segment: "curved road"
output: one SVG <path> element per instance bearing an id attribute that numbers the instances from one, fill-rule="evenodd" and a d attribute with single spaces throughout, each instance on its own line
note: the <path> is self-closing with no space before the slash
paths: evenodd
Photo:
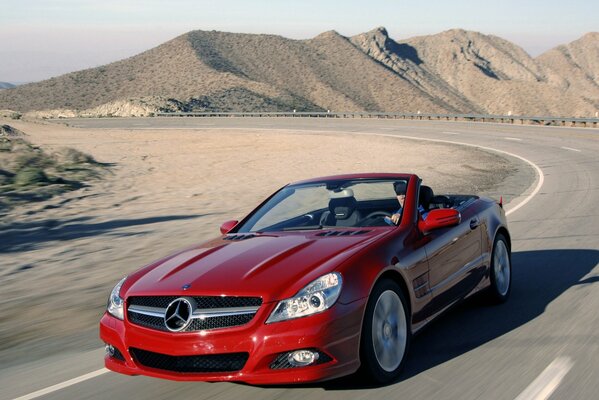
<path id="1" fill-rule="evenodd" d="M 378 134 L 448 141 L 492 148 L 522 157 L 538 166 L 536 181 L 524 194 L 507 205 L 509 224 L 513 238 L 513 289 L 511 299 L 501 306 L 489 307 L 474 301 L 466 302 L 435 322 L 415 339 L 402 380 L 390 386 L 370 388 L 348 379 L 306 386 L 272 387 L 256 387 L 232 383 L 179 383 L 143 377 L 129 377 L 101 371 L 103 350 L 77 354 L 69 354 L 5 370 L 0 378 L 1 398 L 9 399 L 34 393 L 40 389 L 49 388 L 39 399 L 104 399 L 108 398 L 193 399 L 344 399 L 351 398 L 384 399 L 546 399 L 597 399 L 599 393 L 599 130 L 467 123 L 386 120 L 273 119 L 238 119 L 154 118 L 150 119 L 110 119 L 70 120 L 68 125 L 103 128 L 163 129 L 192 128 L 251 128 L 320 131 L 343 134 Z M 79 377 L 81 382 L 68 380 Z"/>

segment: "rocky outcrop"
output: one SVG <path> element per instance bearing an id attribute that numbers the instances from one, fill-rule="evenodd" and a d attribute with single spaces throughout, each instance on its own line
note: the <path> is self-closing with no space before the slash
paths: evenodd
<path id="1" fill-rule="evenodd" d="M 418 50 L 406 43 L 399 43 L 390 38 L 384 26 L 370 31 L 350 38 L 351 42 L 366 54 L 393 71 L 412 84 L 425 92 L 432 97 L 441 100 L 447 109 L 466 110 L 473 112 L 485 112 L 469 100 L 458 91 L 429 69 L 418 56 Z"/>
<path id="2" fill-rule="evenodd" d="M 173 99 L 167 99 L 155 96 L 137 99 L 119 100 L 111 102 L 92 108 L 83 110 L 63 109 L 32 111 L 25 114 L 26 117 L 47 119 L 52 118 L 68 118 L 81 117 L 85 118 L 96 117 L 142 117 L 151 116 L 161 112 L 173 112 L 186 111 L 185 105 L 178 101 Z"/>
<path id="3" fill-rule="evenodd" d="M 0 138 L 17 138 L 27 136 L 23 132 L 9 125 L 3 124 L 5 125 L 0 125 Z"/>

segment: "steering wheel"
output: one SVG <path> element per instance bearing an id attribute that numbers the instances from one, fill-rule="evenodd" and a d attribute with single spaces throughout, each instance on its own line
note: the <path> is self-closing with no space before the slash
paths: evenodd
<path id="1" fill-rule="evenodd" d="M 307 219 L 308 222 L 310 222 L 314 220 L 314 216 L 315 215 L 307 213 L 309 214 L 305 214 L 300 217 L 303 218 Z"/>
<path id="2" fill-rule="evenodd" d="M 392 214 L 390 212 L 384 211 L 373 211 L 365 217 L 363 218 L 365 219 L 377 217 L 390 217 Z"/>
<path id="3" fill-rule="evenodd" d="M 362 219 L 364 220 L 373 219 L 377 217 L 390 217 L 392 214 L 390 212 L 382 211 L 376 211 L 372 212 Z"/>

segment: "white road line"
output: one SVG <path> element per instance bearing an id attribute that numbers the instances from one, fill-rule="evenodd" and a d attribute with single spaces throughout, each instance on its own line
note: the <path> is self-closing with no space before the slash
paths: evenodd
<path id="1" fill-rule="evenodd" d="M 573 363 L 569 357 L 557 357 L 519 396 L 514 400 L 545 400 L 554 392 L 573 365 Z"/>
<path id="2" fill-rule="evenodd" d="M 371 133 L 367 132 L 361 133 L 355 132 L 351 132 L 351 134 L 358 135 L 370 135 L 391 137 L 427 141 L 460 145 L 478 148 L 504 154 L 520 159 L 533 167 L 537 174 L 538 181 L 532 192 L 524 199 L 519 203 L 506 211 L 506 217 L 525 205 L 539 192 L 544 182 L 544 175 L 541 169 L 531 161 L 521 156 L 505 151 L 489 147 L 466 143 L 447 140 L 426 138 L 418 137 L 397 135 L 378 133 Z"/>
<path id="3" fill-rule="evenodd" d="M 79 383 L 96 377 L 109 372 L 109 369 L 103 368 L 89 373 L 43 389 L 37 391 L 14 399 L 12 400 L 28 400 L 37 398 L 65 388 Z"/>
<path id="4" fill-rule="evenodd" d="M 517 141 L 522 141 L 522 139 L 518 138 L 508 137 L 503 138 L 506 140 Z"/>
<path id="5" fill-rule="evenodd" d="M 441 133 L 444 133 L 442 134 L 454 135 L 458 135 L 461 133 L 453 132 L 446 131 Z"/>
<path id="6" fill-rule="evenodd" d="M 578 152 L 581 152 L 581 150 L 573 148 L 562 146 L 561 148 L 566 150 Z"/>

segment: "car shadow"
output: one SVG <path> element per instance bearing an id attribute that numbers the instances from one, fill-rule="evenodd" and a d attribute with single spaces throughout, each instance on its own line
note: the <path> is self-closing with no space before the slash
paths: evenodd
<path id="1" fill-rule="evenodd" d="M 193 219 L 206 216 L 211 214 L 197 214 L 195 215 L 171 215 L 155 217 L 132 219 L 117 219 L 94 223 L 92 217 L 78 217 L 64 220 L 54 219 L 21 223 L 14 223 L 0 231 L 0 254 L 32 250 L 47 242 L 54 241 L 65 241 L 102 235 L 121 236 L 130 236 L 137 233 L 125 232 L 119 232 L 117 230 L 135 226 L 141 226 L 169 221 Z"/>
<path id="2" fill-rule="evenodd" d="M 435 321 L 413 339 L 405 369 L 398 381 L 405 380 L 470 351 L 523 325 L 544 313 L 548 305 L 568 289 L 576 285 L 585 285 L 599 282 L 599 276 L 584 277 L 599 263 L 599 250 L 576 250 L 564 249 L 514 252 L 512 255 L 513 275 L 511 296 L 506 303 L 499 305 L 490 305 L 482 296 L 474 296 L 455 307 Z M 359 376 L 354 375 L 322 383 L 302 386 L 318 387 L 328 390 L 356 390 L 377 387 L 363 382 Z"/>

